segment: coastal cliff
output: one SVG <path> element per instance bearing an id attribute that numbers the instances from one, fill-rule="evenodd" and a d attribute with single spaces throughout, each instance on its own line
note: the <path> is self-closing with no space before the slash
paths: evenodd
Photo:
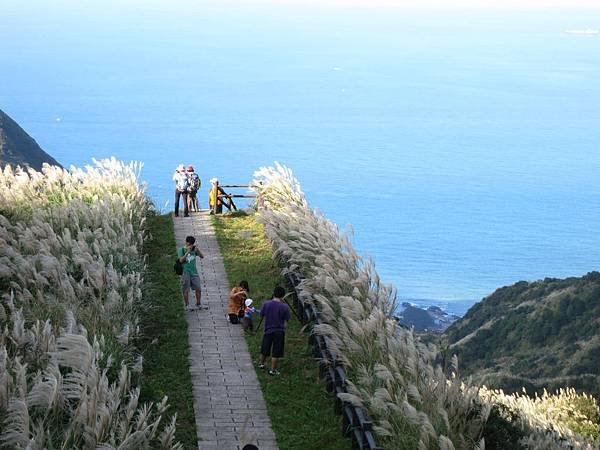
<path id="1" fill-rule="evenodd" d="M 30 167 L 40 171 L 44 162 L 51 165 L 60 166 L 57 161 L 41 149 L 35 140 L 30 136 L 10 117 L 0 109 L 0 168 L 9 165 L 14 166 Z"/>

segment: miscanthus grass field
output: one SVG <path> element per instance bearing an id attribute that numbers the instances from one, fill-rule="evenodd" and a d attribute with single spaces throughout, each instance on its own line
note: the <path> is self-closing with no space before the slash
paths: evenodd
<path id="1" fill-rule="evenodd" d="M 149 307 L 143 296 L 146 265 L 143 246 L 148 237 L 146 221 L 151 205 L 138 181 L 140 164 L 127 164 L 113 160 L 94 161 L 94 166 L 68 170 L 47 166 L 40 172 L 5 167 L 0 176 L 0 447 L 36 449 L 51 448 L 96 448 L 100 449 L 181 448 L 175 439 L 176 414 L 167 414 L 168 401 L 166 396 L 154 402 L 141 403 L 139 380 L 145 363 L 137 343 L 140 339 L 140 318 Z"/>
<path id="2" fill-rule="evenodd" d="M 349 235 L 342 232 L 316 210 L 309 207 L 299 183 L 288 168 L 277 165 L 256 171 L 254 183 L 258 196 L 258 217 L 273 248 L 273 254 L 284 274 L 293 273 L 303 279 L 298 288 L 299 296 L 319 310 L 326 324 L 314 326 L 314 332 L 323 336 L 329 348 L 345 366 L 349 380 L 347 394 L 340 394 L 343 401 L 363 408 L 373 422 L 379 445 L 388 449 L 428 449 L 437 450 L 494 448 L 569 449 L 586 449 L 599 448 L 600 410 L 595 398 L 569 390 L 534 398 L 525 395 L 506 395 L 501 391 L 488 390 L 460 377 L 458 360 L 454 357 L 449 369 L 444 370 L 438 362 L 441 358 L 435 345 L 422 343 L 412 331 L 400 326 L 392 316 L 396 299 L 394 288 L 382 283 L 372 262 L 359 256 L 354 249 Z"/>

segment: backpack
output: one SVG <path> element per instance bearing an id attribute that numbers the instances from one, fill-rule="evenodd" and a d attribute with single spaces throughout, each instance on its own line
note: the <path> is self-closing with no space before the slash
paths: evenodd
<path id="1" fill-rule="evenodd" d="M 194 193 L 198 191 L 201 185 L 201 181 L 197 173 L 194 172 L 189 175 L 189 191 Z"/>
<path id="2" fill-rule="evenodd" d="M 183 265 L 180 261 L 178 256 L 174 264 L 174 270 L 177 275 L 182 275 L 183 273 Z"/>
<path id="3" fill-rule="evenodd" d="M 186 192 L 189 186 L 187 175 L 183 173 L 179 173 L 177 177 L 176 182 L 176 187 L 179 191 L 184 192 Z"/>

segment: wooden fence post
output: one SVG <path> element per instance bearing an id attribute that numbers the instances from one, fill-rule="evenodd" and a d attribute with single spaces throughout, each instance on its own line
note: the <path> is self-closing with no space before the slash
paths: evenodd
<path id="1" fill-rule="evenodd" d="M 219 184 L 218 180 L 217 180 L 214 185 L 215 194 L 214 195 L 213 214 L 216 215 L 218 210 L 218 204 L 219 188 Z"/>

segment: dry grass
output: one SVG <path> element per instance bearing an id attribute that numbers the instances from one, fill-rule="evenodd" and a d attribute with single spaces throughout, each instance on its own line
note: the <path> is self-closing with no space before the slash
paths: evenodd
<path id="1" fill-rule="evenodd" d="M 45 166 L 42 172 L 5 169 L 0 174 L 0 330 L 0 445 L 4 448 L 136 448 L 147 447 L 178 448 L 173 438 L 175 418 L 168 420 L 161 418 L 167 406 L 166 397 L 158 404 L 138 404 L 139 389 L 133 385 L 144 362 L 132 344 L 139 331 L 139 315 L 143 308 L 142 287 L 145 264 L 142 247 L 145 237 L 145 219 L 149 204 L 138 181 L 139 164 L 126 165 L 114 160 L 95 161 L 95 166 L 67 171 L 56 167 Z"/>
<path id="2" fill-rule="evenodd" d="M 374 430 L 381 445 L 386 448 L 429 448 L 433 449 L 474 448 L 481 445 L 481 432 L 490 408 L 479 401 L 477 388 L 466 385 L 455 377 L 447 378 L 439 367 L 434 366 L 435 349 L 421 344 L 411 332 L 399 327 L 391 315 L 395 307 L 395 290 L 381 282 L 372 262 L 361 258 L 354 249 L 348 237 L 318 212 L 309 208 L 299 185 L 288 169 L 278 166 L 260 170 L 255 174 L 259 197 L 259 217 L 274 248 L 274 254 L 286 272 L 293 272 L 305 278 L 299 287 L 299 294 L 304 301 L 311 303 L 320 311 L 327 324 L 315 327 L 315 331 L 327 338 L 328 346 L 345 365 L 349 377 L 348 394 L 342 395 L 342 400 L 364 408 L 375 424 Z"/>
<path id="3" fill-rule="evenodd" d="M 513 410 L 525 435 L 522 444 L 529 448 L 599 448 L 596 444 L 574 432 L 575 423 L 560 419 L 566 410 L 571 414 L 579 408 L 570 408 L 576 402 L 571 393 L 547 396 L 538 401 L 525 396 L 505 396 L 474 385 L 458 377 L 458 362 L 455 356 L 449 377 L 436 363 L 437 348 L 420 342 L 411 331 L 399 327 L 391 315 L 395 308 L 396 296 L 393 287 L 382 283 L 371 261 L 365 260 L 356 253 L 348 237 L 316 210 L 310 208 L 297 181 L 289 169 L 278 164 L 274 167 L 263 168 L 255 173 L 258 214 L 284 274 L 292 272 L 304 279 L 299 287 L 299 296 L 319 310 L 327 324 L 315 327 L 315 332 L 324 336 L 329 347 L 346 368 L 349 378 L 348 393 L 341 396 L 343 400 L 363 408 L 373 422 L 378 441 L 384 448 L 405 449 L 484 449 L 483 430 L 493 405 L 501 403 Z M 576 423 L 586 425 L 586 418 L 577 417 Z M 572 405 L 567 408 L 558 405 Z"/>
<path id="4" fill-rule="evenodd" d="M 525 443 L 527 448 L 542 449 L 554 448 L 575 449 L 595 449 L 600 448 L 600 444 L 592 440 L 600 438 L 600 409 L 596 400 L 592 397 L 585 394 L 579 394 L 573 389 L 562 389 L 553 395 L 544 391 L 543 395 L 531 397 L 525 393 L 508 395 L 499 390 L 490 390 L 484 387 L 480 391 L 480 396 L 490 403 L 502 405 L 516 417 L 519 426 L 529 432 Z"/>

